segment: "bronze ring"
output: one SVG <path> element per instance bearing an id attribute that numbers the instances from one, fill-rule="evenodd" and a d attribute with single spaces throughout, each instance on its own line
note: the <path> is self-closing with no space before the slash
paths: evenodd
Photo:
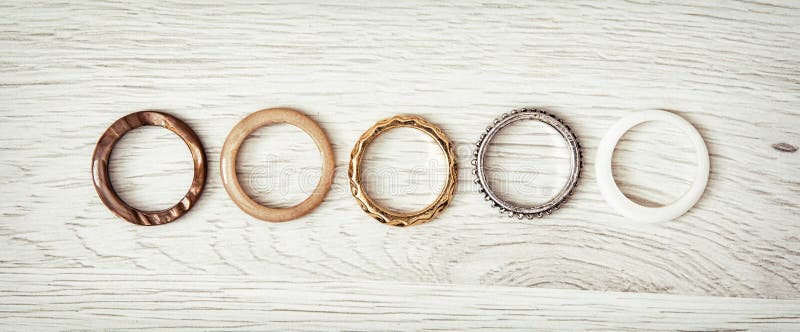
<path id="1" fill-rule="evenodd" d="M 177 118 L 165 113 L 154 111 L 140 111 L 128 115 L 117 120 L 106 130 L 99 140 L 94 151 L 92 164 L 93 180 L 96 191 L 104 205 L 121 218 L 134 224 L 147 226 L 164 224 L 174 221 L 183 215 L 195 204 L 202 192 L 206 181 L 207 169 L 207 163 L 202 143 L 196 134 L 188 125 Z M 109 178 L 108 165 L 112 149 L 122 136 L 128 132 L 144 125 L 154 125 L 163 127 L 170 130 L 179 136 L 187 145 L 193 157 L 194 169 L 194 176 L 191 186 L 185 196 L 178 203 L 167 209 L 159 211 L 141 211 L 132 207 L 123 201 L 114 190 Z"/>
<path id="2" fill-rule="evenodd" d="M 286 108 L 273 108 L 259 111 L 251 114 L 244 118 L 232 129 L 225 142 L 221 154 L 221 175 L 224 186 L 230 197 L 239 208 L 253 217 L 266 221 L 279 222 L 292 220 L 307 214 L 321 204 L 332 184 L 335 166 L 332 147 L 327 136 L 321 127 L 313 120 L 297 110 Z M 310 196 L 297 205 L 287 208 L 272 208 L 264 206 L 258 203 L 245 193 L 240 184 L 236 171 L 236 162 L 239 149 L 244 141 L 252 132 L 261 127 L 280 123 L 284 123 L 292 125 L 306 132 L 314 141 L 321 154 L 323 164 L 321 177 L 316 187 Z"/>
<path id="3" fill-rule="evenodd" d="M 443 211 L 451 202 L 457 183 L 457 162 L 453 144 L 440 128 L 420 117 L 409 115 L 398 115 L 378 122 L 363 134 L 357 142 L 352 152 L 348 175 L 350 180 L 351 192 L 365 212 L 380 222 L 395 226 L 406 226 L 425 223 L 433 219 Z M 449 172 L 446 184 L 435 201 L 423 209 L 415 212 L 407 213 L 393 212 L 376 204 L 367 194 L 361 184 L 362 163 L 366 148 L 376 137 L 389 130 L 398 127 L 410 127 L 421 131 L 433 138 L 446 156 Z"/>

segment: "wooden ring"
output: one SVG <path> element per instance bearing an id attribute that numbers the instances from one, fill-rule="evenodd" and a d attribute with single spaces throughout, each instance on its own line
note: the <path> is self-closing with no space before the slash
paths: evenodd
<path id="1" fill-rule="evenodd" d="M 202 192 L 206 181 L 207 171 L 207 162 L 202 143 L 196 134 L 188 125 L 177 118 L 165 113 L 154 111 L 141 111 L 130 114 L 115 121 L 104 133 L 100 138 L 94 151 L 92 165 L 93 180 L 95 188 L 103 204 L 119 217 L 133 224 L 149 226 L 165 224 L 174 221 L 183 215 L 195 204 Z M 179 136 L 187 145 L 192 155 L 194 167 L 194 176 L 191 186 L 186 194 L 178 203 L 167 209 L 159 211 L 141 211 L 132 207 L 123 201 L 114 190 L 109 177 L 108 166 L 112 149 L 122 136 L 132 130 L 145 125 L 151 125 L 160 126 L 170 130 Z"/>
<path id="2" fill-rule="evenodd" d="M 335 166 L 333 152 L 329 139 L 321 127 L 313 120 L 297 110 L 286 108 L 272 108 L 258 111 L 249 115 L 243 119 L 232 129 L 225 142 L 221 154 L 221 175 L 224 186 L 230 197 L 239 208 L 253 217 L 266 221 L 277 222 L 289 221 L 305 215 L 320 205 L 330 188 L 333 180 Z M 236 162 L 239 149 L 244 140 L 254 131 L 262 126 L 283 123 L 292 125 L 306 132 L 314 141 L 321 154 L 322 160 L 322 172 L 319 182 L 311 195 L 297 205 L 287 208 L 272 208 L 261 205 L 251 198 L 242 188 L 236 172 Z"/>
<path id="3" fill-rule="evenodd" d="M 457 162 L 453 144 L 440 128 L 418 116 L 406 115 L 398 115 L 393 117 L 379 121 L 363 134 L 357 142 L 352 152 L 348 175 L 350 180 L 351 192 L 366 213 L 382 223 L 400 227 L 429 222 L 441 213 L 450 203 L 456 188 L 457 180 Z M 362 163 L 366 148 L 372 141 L 384 132 L 397 127 L 410 127 L 421 131 L 434 139 L 446 156 L 449 171 L 447 182 L 436 200 L 425 208 L 416 212 L 406 213 L 393 212 L 376 204 L 372 198 L 368 196 L 361 184 L 361 177 L 363 168 Z"/>

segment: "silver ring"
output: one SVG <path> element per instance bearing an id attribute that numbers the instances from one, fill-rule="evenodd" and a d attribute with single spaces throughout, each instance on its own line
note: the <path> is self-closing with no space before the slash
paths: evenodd
<path id="1" fill-rule="evenodd" d="M 536 217 L 540 218 L 551 213 L 556 210 L 573 194 L 579 178 L 582 166 L 582 154 L 579 141 L 569 127 L 556 117 L 542 110 L 522 108 L 502 115 L 494 120 L 492 124 L 488 126 L 478 141 L 473 156 L 472 165 L 474 165 L 473 173 L 475 177 L 474 182 L 479 185 L 479 192 L 485 195 L 485 200 L 490 202 L 493 207 L 499 208 L 500 212 L 511 217 L 532 219 Z M 554 128 L 568 143 L 571 153 L 571 169 L 568 180 L 557 195 L 547 202 L 539 205 L 531 206 L 520 206 L 500 199 L 488 184 L 486 179 L 485 160 L 486 151 L 488 146 L 499 131 L 510 124 L 522 120 L 534 120 L 542 122 Z"/>

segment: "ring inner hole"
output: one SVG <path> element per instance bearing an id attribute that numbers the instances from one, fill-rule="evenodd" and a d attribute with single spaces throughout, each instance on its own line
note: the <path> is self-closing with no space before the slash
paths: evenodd
<path id="1" fill-rule="evenodd" d="M 696 171 L 697 163 L 694 149 L 688 136 L 675 126 L 663 121 L 651 121 L 636 126 L 623 135 L 617 145 L 612 157 L 612 171 L 616 184 L 627 198 L 643 206 L 650 207 L 658 207 L 673 203 L 686 193 L 693 182 Z"/>
<path id="2" fill-rule="evenodd" d="M 553 199 L 567 184 L 572 166 L 571 151 L 565 139 L 552 127 L 542 122 L 534 120 L 519 120 L 499 130 L 486 148 L 484 163 L 487 182 L 493 191 L 500 199 L 521 207 L 532 207 L 546 203 Z"/>
<path id="3" fill-rule="evenodd" d="M 239 181 L 245 193 L 261 205 L 273 208 L 287 208 L 297 205 L 310 196 L 318 184 L 322 170 L 322 156 L 312 138 L 302 130 L 290 124 L 272 124 L 257 129 L 249 135 L 242 144 L 238 152 L 236 163 L 236 170 Z"/>
<path id="4" fill-rule="evenodd" d="M 170 208 L 184 197 L 191 186 L 194 175 L 194 167 L 191 153 L 187 145 L 177 134 L 163 127 L 149 125 L 134 129 L 126 133 L 113 147 L 108 167 L 110 179 L 113 187 L 119 197 L 132 207 L 141 211 L 158 211 Z"/>
<path id="5" fill-rule="evenodd" d="M 422 210 L 434 201 L 440 194 L 448 178 L 447 159 L 438 144 L 429 136 L 423 132 L 413 128 L 405 127 L 398 127 L 383 133 L 368 145 L 362 160 L 361 184 L 366 192 L 376 204 L 395 213 L 407 213 Z"/>

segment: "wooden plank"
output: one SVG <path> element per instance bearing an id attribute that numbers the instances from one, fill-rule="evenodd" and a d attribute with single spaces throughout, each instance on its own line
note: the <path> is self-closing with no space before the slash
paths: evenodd
<path id="1" fill-rule="evenodd" d="M 0 325 L 39 330 L 112 329 L 116 330 L 149 329 L 194 330 L 372 330 L 390 331 L 425 330 L 539 330 L 554 331 L 595 330 L 632 331 L 668 330 L 719 331 L 762 330 L 796 330 L 800 324 L 800 301 L 705 297 L 480 286 L 358 281 L 279 280 L 257 277 L 194 275 L 133 274 L 105 271 L 98 275 L 90 270 L 52 274 L 44 270 L 17 274 L 3 274 Z"/>

